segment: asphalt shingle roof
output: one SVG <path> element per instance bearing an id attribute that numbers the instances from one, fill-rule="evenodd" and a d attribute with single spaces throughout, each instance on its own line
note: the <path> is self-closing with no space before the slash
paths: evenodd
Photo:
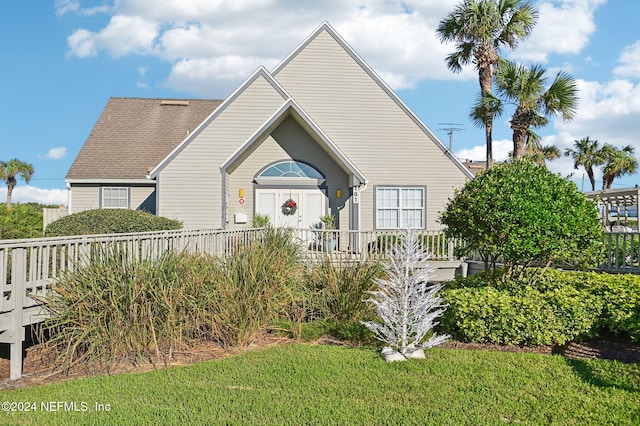
<path id="1" fill-rule="evenodd" d="M 144 179 L 149 171 L 161 161 L 221 104 L 222 100 L 166 99 L 134 98 L 110 98 L 107 104 L 67 174 L 66 179 Z"/>

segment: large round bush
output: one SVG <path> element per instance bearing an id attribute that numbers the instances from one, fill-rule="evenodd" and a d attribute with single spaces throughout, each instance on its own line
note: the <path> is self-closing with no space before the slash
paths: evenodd
<path id="1" fill-rule="evenodd" d="M 96 209 L 76 213 L 62 218 L 50 224 L 45 231 L 45 236 L 49 237 L 58 236 L 104 234 L 144 232 L 179 229 L 183 226 L 180 221 L 170 219 L 153 215 L 143 211 L 119 209 Z"/>
<path id="2" fill-rule="evenodd" d="M 527 160 L 520 160 L 515 162 L 498 165 L 467 183 L 448 204 L 440 220 L 447 228 L 447 235 L 462 239 L 468 251 L 477 250 L 485 262 L 486 267 L 500 259 L 505 263 L 507 276 L 516 265 L 526 266 L 535 263 L 566 262 L 591 266 L 599 260 L 599 252 L 602 245 L 602 229 L 595 204 L 580 193 L 573 182 Z"/>

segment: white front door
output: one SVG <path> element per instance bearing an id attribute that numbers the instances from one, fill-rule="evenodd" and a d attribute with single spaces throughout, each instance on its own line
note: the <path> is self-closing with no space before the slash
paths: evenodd
<path id="1" fill-rule="evenodd" d="M 256 189 L 256 214 L 268 215 L 272 224 L 277 227 L 287 227 L 307 229 L 320 223 L 319 218 L 326 213 L 326 195 L 319 189 Z M 285 215 L 282 211 L 282 205 L 289 199 L 293 199 L 297 204 L 297 211 L 292 215 Z"/>

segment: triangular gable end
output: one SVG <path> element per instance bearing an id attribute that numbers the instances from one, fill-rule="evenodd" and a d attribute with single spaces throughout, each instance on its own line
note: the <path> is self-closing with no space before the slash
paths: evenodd
<path id="1" fill-rule="evenodd" d="M 257 142 L 262 140 L 276 128 L 284 119 L 290 115 L 299 120 L 313 133 L 310 135 L 320 142 L 323 148 L 336 162 L 342 169 L 352 177 L 352 186 L 357 186 L 367 183 L 367 180 L 354 164 L 320 128 L 298 104 L 292 99 L 288 99 L 239 149 L 220 166 L 221 170 L 225 171 L 236 162 Z"/>
<path id="2" fill-rule="evenodd" d="M 457 158 L 453 154 L 445 145 L 418 117 L 378 75 L 337 32 L 326 20 L 318 28 L 301 43 L 279 64 L 274 69 L 270 74 L 277 79 L 277 74 L 316 38 L 324 32 L 328 33 L 379 86 L 410 118 L 421 130 L 462 172 L 467 178 L 472 179 L 474 176 L 464 164 Z"/>
<path id="3" fill-rule="evenodd" d="M 188 144 L 192 141 L 214 120 L 225 111 L 227 107 L 233 103 L 239 96 L 259 78 L 264 78 L 285 100 L 291 98 L 277 81 L 273 78 L 265 68 L 261 66 L 249 77 L 217 108 L 166 157 L 156 166 L 150 171 L 147 177 L 154 180 L 162 170 L 175 158 L 183 151 Z"/>

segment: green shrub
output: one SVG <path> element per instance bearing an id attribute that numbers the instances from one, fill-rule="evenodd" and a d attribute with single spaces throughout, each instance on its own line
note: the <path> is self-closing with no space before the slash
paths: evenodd
<path id="1" fill-rule="evenodd" d="M 78 235 L 105 234 L 145 232 L 179 229 L 183 226 L 179 221 L 153 215 L 144 211 L 121 209 L 96 209 L 76 213 L 59 219 L 48 226 L 45 233 L 46 237 Z"/>
<path id="2" fill-rule="evenodd" d="M 449 203 L 439 220 L 447 226 L 446 235 L 462 239 L 467 253 L 477 251 L 485 262 L 485 271 L 500 258 L 506 264 L 504 277 L 508 281 L 517 265 L 527 266 L 537 263 L 566 262 L 581 266 L 594 266 L 601 260 L 602 230 L 595 204 L 580 193 L 573 182 L 527 160 L 521 160 L 496 166 L 468 182 Z"/>
<path id="3" fill-rule="evenodd" d="M 553 270 L 548 270 L 539 277 L 538 289 L 547 290 L 570 287 L 587 292 L 596 297 L 603 308 L 602 313 L 595 327 L 597 331 L 608 332 L 630 338 L 633 341 L 640 341 L 640 276 L 633 274 L 612 274 L 600 272 L 565 271 Z"/>
<path id="4" fill-rule="evenodd" d="M 500 279 L 500 270 L 493 274 L 478 274 L 465 278 L 458 278 L 446 286 L 443 296 L 450 299 L 451 305 L 446 315 L 446 325 L 451 332 L 466 340 L 494 342 L 518 341 L 507 330 L 503 330 L 505 319 L 496 317 L 511 317 L 518 309 L 533 325 L 545 314 L 549 319 L 548 330 L 555 337 L 551 340 L 557 344 L 567 340 L 584 338 L 600 333 L 612 333 L 634 341 L 640 341 L 640 276 L 629 274 L 613 274 L 577 271 L 563 271 L 554 269 L 526 268 L 519 279 L 514 278 L 506 282 Z M 522 301 L 523 294 L 532 300 Z M 536 303 L 541 306 L 533 308 L 530 303 Z M 508 338 L 500 337 L 508 334 Z"/>
<path id="5" fill-rule="evenodd" d="M 562 344 L 588 334 L 592 329 L 601 310 L 596 298 L 586 292 L 567 287 L 547 293 L 542 293 L 527 285 L 515 293 L 490 287 L 464 288 L 443 291 L 442 295 L 449 306 L 442 319 L 442 326 L 444 330 L 462 340 L 474 342 L 486 342 L 503 344 L 536 345 Z"/>
<path id="6" fill-rule="evenodd" d="M 268 215 L 254 214 L 252 221 L 252 225 L 251 223 L 252 228 L 261 228 L 266 227 L 270 225 L 270 218 Z"/>
<path id="7" fill-rule="evenodd" d="M 36 203 L 14 203 L 11 210 L 7 210 L 5 204 L 0 204 L 0 240 L 13 239 L 39 238 L 43 236 L 43 208 L 57 208 L 58 206 L 43 205 Z"/>
<path id="8" fill-rule="evenodd" d="M 635 275 L 614 275 L 600 274 L 600 280 L 593 290 L 594 294 L 601 298 L 603 305 L 603 314 L 599 323 L 599 328 L 615 334 L 629 337 L 631 341 L 640 342 L 640 277 Z"/>

